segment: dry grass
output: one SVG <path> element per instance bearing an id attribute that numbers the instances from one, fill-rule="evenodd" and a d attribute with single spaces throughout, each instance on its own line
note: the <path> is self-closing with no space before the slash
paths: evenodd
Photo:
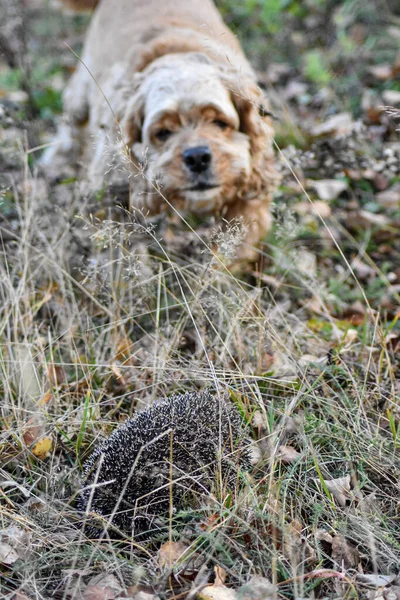
<path id="1" fill-rule="evenodd" d="M 392 580 L 392 587 L 379 591 L 376 575 L 397 576 L 400 559 L 399 501 L 399 312 L 390 307 L 400 300 L 389 275 L 397 266 L 375 260 L 374 223 L 357 236 L 343 218 L 343 207 L 339 200 L 328 217 L 318 214 L 321 206 L 299 185 L 295 200 L 303 202 L 302 212 L 295 210 L 292 186 L 298 165 L 281 157 L 286 178 L 276 204 L 274 231 L 260 251 L 259 265 L 235 276 L 225 268 L 242 236 L 238 222 L 223 232 L 211 223 L 157 223 L 116 208 L 106 195 L 85 206 L 79 192 L 79 182 L 63 183 L 48 190 L 32 163 L 32 145 L 21 135 L 10 176 L 4 183 L 0 283 L 1 368 L 0 485 L 1 543 L 13 546 L 19 559 L 0 566 L 0 590 L 7 599 L 20 589 L 31 598 L 81 598 L 88 581 L 98 574 L 114 574 L 124 592 L 131 593 L 137 583 L 161 597 L 194 597 L 196 587 L 210 581 L 216 564 L 227 572 L 227 585 L 236 589 L 257 574 L 270 579 L 281 598 L 389 598 L 388 592 L 399 595 L 399 581 Z M 139 545 L 129 540 L 111 542 L 88 540 L 76 524 L 78 518 L 74 506 L 82 464 L 96 444 L 127 418 L 164 395 L 209 386 L 227 390 L 248 423 L 259 457 L 251 473 L 242 477 L 242 492 L 235 498 L 204 499 L 194 508 L 190 506 L 165 527 L 165 535 Z M 195 560 L 192 579 L 184 576 L 188 560 L 175 567 L 175 576 L 160 566 L 156 551 L 170 539 L 184 541 Z M 365 278 L 355 258 L 371 269 Z M 218 256 L 210 249 L 216 240 L 220 247 Z M 376 577 L 367 583 L 362 574 Z"/>
<path id="2" fill-rule="evenodd" d="M 238 499 L 232 505 L 210 502 L 179 517 L 188 524 L 165 531 L 165 538 L 184 539 L 210 570 L 215 563 L 226 569 L 231 586 L 244 584 L 252 574 L 263 574 L 278 585 L 279 594 L 290 597 L 353 594 L 358 572 L 386 574 L 396 572 L 399 559 L 398 502 L 398 381 L 394 379 L 394 358 L 387 344 L 389 323 L 384 323 L 378 311 L 368 310 L 363 327 L 343 331 L 326 306 L 323 274 L 303 272 L 296 261 L 297 248 L 287 250 L 289 232 L 282 228 L 280 241 L 266 248 L 264 260 L 269 260 L 266 286 L 262 274 L 238 280 L 217 263 L 207 244 L 192 234 L 191 254 L 170 250 L 151 226 L 142 225 L 125 213 L 122 221 L 83 219 L 80 234 L 87 235 L 94 249 L 81 276 L 76 279 L 70 274 L 71 232 L 67 230 L 68 214 L 60 207 L 55 219 L 46 209 L 39 181 L 26 169 L 21 194 L 16 192 L 21 229 L 2 254 L 2 333 L 2 528 L 17 527 L 29 533 L 28 560 L 22 559 L 3 571 L 4 595 L 19 587 L 38 597 L 72 595 L 70 588 L 100 572 L 114 573 L 126 587 L 138 579 L 166 594 L 170 584 L 156 564 L 154 540 L 141 549 L 132 544 L 89 542 L 75 527 L 73 497 L 79 487 L 80 466 L 95 445 L 129 414 L 173 391 L 209 386 L 227 389 L 251 426 L 261 456 Z M 305 299 L 318 303 L 329 337 L 306 317 Z M 345 581 L 316 579 L 305 576 L 319 567 L 346 573 Z M 346 547 L 335 555 L 326 535 L 357 548 L 357 558 L 347 559 Z M 329 490 L 325 481 L 349 476 L 343 500 Z M 41 438 L 52 439 L 52 448 L 42 459 L 35 445 Z M 294 448 L 298 454 L 281 461 L 282 446 Z M 237 233 L 236 229 L 225 237 L 229 249 Z M 178 592 L 191 586 L 181 583 Z"/>

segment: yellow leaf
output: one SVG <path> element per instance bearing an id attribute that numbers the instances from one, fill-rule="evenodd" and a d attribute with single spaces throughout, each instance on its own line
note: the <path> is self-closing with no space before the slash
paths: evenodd
<path id="1" fill-rule="evenodd" d="M 49 437 L 45 437 L 38 441 L 34 446 L 32 450 L 33 454 L 37 457 L 42 459 L 46 458 L 47 454 L 51 451 L 53 443 L 52 439 Z"/>

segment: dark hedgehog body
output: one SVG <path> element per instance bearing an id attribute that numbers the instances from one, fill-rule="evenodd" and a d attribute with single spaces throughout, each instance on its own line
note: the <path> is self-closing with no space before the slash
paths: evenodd
<path id="1" fill-rule="evenodd" d="M 78 500 L 78 509 L 92 514 L 86 520 L 85 532 L 97 538 L 108 522 L 126 534 L 137 537 L 156 532 L 164 524 L 168 522 L 172 495 L 172 506 L 176 511 L 213 492 L 219 495 L 234 491 L 238 483 L 238 469 L 247 470 L 250 465 L 248 441 L 241 417 L 235 406 L 207 391 L 172 396 L 139 413 L 119 428 L 100 446 L 96 449 L 84 467 L 83 489 Z M 101 515 L 103 522 L 91 517 L 93 513 Z"/>

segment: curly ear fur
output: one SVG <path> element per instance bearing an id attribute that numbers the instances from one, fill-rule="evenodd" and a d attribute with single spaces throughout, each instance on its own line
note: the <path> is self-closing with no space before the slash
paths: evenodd
<path id="1" fill-rule="evenodd" d="M 131 192 L 131 205 L 140 209 L 145 208 L 150 210 L 154 214 L 158 212 L 161 201 L 160 195 L 156 193 L 146 176 L 146 149 L 142 142 L 142 129 L 144 118 L 144 109 L 145 99 L 143 95 L 141 85 L 145 77 L 143 73 L 135 73 L 133 84 L 125 88 L 123 92 L 117 115 L 120 120 L 120 125 L 122 136 L 123 151 L 130 161 L 134 176 L 132 179 Z"/>
<path id="2" fill-rule="evenodd" d="M 252 169 L 250 180 L 246 182 L 243 199 L 261 199 L 265 196 L 268 203 L 279 182 L 280 177 L 275 167 L 273 144 L 273 136 L 272 119 L 267 111 L 268 107 L 265 96 L 252 80 L 245 79 L 236 74 L 236 76 L 229 75 L 227 82 L 228 87 L 231 93 L 231 97 L 239 116 L 240 122 L 240 130 L 248 136 L 250 141 L 250 149 L 252 160 Z M 264 109 L 260 115 L 260 104 Z"/>

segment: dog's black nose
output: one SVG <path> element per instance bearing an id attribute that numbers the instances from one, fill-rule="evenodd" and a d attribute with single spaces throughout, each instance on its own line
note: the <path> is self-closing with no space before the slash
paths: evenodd
<path id="1" fill-rule="evenodd" d="M 184 163 L 192 172 L 196 173 L 200 173 L 205 171 L 209 168 L 212 158 L 212 154 L 210 148 L 207 146 L 199 146 L 191 148 L 184 151 L 182 155 Z"/>

